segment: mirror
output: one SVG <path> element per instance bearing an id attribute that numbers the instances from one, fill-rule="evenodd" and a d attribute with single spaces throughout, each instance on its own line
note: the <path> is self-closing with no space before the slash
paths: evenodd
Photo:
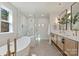
<path id="1" fill-rule="evenodd" d="M 72 4 L 71 7 L 71 30 L 77 30 L 79 27 L 78 28 L 79 24 L 78 26 L 79 20 L 79 3 L 77 2 L 76 2 Z"/>

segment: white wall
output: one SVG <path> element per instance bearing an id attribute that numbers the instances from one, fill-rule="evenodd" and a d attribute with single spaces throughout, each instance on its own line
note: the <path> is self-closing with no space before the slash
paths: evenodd
<path id="1" fill-rule="evenodd" d="M 22 12 L 18 10 L 18 22 L 17 20 L 18 25 L 17 23 L 18 27 L 17 25 L 18 31 L 18 37 L 20 37 L 26 35 L 27 35 L 27 22 L 28 24 L 27 18 Z"/>
<path id="2" fill-rule="evenodd" d="M 56 25 L 56 19 L 57 15 L 53 14 L 50 14 L 50 32 L 53 32 L 53 30 L 57 30 L 58 29 L 58 25 Z"/>
<path id="3" fill-rule="evenodd" d="M 35 21 L 34 15 L 30 16 L 28 14 L 28 16 L 27 20 L 28 18 L 27 23 L 28 21 L 27 25 L 28 23 L 27 28 L 27 36 L 33 36 L 34 34 L 34 19 Z"/>

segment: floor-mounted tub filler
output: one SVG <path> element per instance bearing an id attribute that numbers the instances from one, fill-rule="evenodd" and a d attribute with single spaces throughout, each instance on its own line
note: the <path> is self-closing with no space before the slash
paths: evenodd
<path id="1" fill-rule="evenodd" d="M 16 40 L 16 56 L 28 56 L 29 55 L 30 45 L 31 41 L 30 37 L 25 36 L 23 37 L 22 37 Z M 0 55 L 3 56 L 7 53 L 7 44 L 5 45 L 0 47 Z M 10 52 L 13 52 L 14 50 L 14 42 L 10 42 Z"/>

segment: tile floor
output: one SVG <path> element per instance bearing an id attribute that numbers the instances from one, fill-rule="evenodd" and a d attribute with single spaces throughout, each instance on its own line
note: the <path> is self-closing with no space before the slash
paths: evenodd
<path id="1" fill-rule="evenodd" d="M 37 41 L 35 45 L 36 46 L 31 46 L 30 52 L 30 56 L 62 56 L 62 55 L 59 51 L 54 45 L 50 45 L 48 41 L 47 40 L 43 40 L 39 42 Z"/>

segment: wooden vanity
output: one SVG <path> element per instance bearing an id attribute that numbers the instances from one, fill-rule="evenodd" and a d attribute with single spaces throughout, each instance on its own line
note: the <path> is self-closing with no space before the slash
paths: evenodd
<path id="1" fill-rule="evenodd" d="M 79 54 L 78 47 L 79 49 L 79 43 L 78 45 L 79 42 L 75 39 L 73 37 L 73 39 L 69 37 L 67 37 L 63 35 L 56 33 L 52 33 L 51 38 L 52 43 L 56 45 L 55 46 L 59 49 L 62 54 L 62 55 L 69 56 L 78 56 Z"/>

